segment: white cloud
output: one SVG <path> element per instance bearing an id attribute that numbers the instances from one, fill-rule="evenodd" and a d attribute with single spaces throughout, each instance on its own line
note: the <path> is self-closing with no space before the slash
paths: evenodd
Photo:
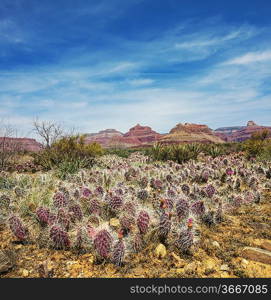
<path id="1" fill-rule="evenodd" d="M 226 62 L 225 63 L 225 64 L 234 65 L 243 65 L 260 62 L 267 61 L 271 60 L 271 50 L 267 50 L 269 51 L 254 52 L 250 52 L 245 54 L 245 55 L 238 57 L 235 58 Z"/>

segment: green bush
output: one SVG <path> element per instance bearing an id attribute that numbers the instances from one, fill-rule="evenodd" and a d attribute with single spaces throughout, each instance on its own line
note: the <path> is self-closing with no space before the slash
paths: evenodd
<path id="1" fill-rule="evenodd" d="M 44 150 L 39 153 L 34 155 L 34 162 L 42 166 L 46 170 L 54 169 L 55 168 L 59 168 L 60 172 L 75 172 L 80 168 L 91 167 L 93 164 L 94 158 L 103 154 L 104 152 L 103 148 L 97 143 L 85 144 L 84 137 L 80 136 L 71 136 L 62 138 L 53 144 L 51 147 Z"/>

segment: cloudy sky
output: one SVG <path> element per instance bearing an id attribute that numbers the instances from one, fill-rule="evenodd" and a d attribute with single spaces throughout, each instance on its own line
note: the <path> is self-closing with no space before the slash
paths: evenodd
<path id="1" fill-rule="evenodd" d="M 167 132 L 177 123 L 190 122 L 207 124 L 211 127 L 242 125 L 251 119 L 263 125 L 271 125 L 271 3 L 267 0 L 226 1 L 212 0 L 102 0 L 98 1 L 68 0 L 48 0 L 44 1 L 24 0 L 1 0 L 0 15 L 0 117 L 18 128 L 20 135 L 31 135 L 31 128 L 34 118 L 57 121 L 67 127 L 73 127 L 82 132 L 95 132 L 102 129 L 115 128 L 124 132 L 137 123 L 150 126 L 158 132 Z"/>

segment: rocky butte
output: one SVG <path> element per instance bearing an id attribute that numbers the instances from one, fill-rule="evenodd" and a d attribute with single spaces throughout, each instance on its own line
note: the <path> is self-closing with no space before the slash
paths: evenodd
<path id="1" fill-rule="evenodd" d="M 112 142 L 114 137 L 122 137 L 123 135 L 124 134 L 114 129 L 107 129 L 105 130 L 99 131 L 98 133 L 86 134 L 85 137 L 85 142 L 89 144 L 89 143 L 93 143 L 95 142 L 99 143 L 102 147 L 106 148 L 111 147 L 113 146 Z"/>
<path id="2" fill-rule="evenodd" d="M 151 127 L 147 126 L 142 126 L 138 123 L 137 125 L 129 129 L 130 130 L 121 137 L 114 137 L 112 143 L 114 143 L 117 145 L 125 147 L 142 147 L 151 145 L 155 142 L 159 140 L 159 139 L 162 135 L 158 133 L 151 129 Z"/>
<path id="3" fill-rule="evenodd" d="M 197 124 L 189 123 L 184 123 L 186 124 L 178 123 L 174 128 L 170 130 L 169 134 L 167 134 L 160 138 L 159 142 L 163 144 L 167 144 L 190 143 L 222 143 L 224 142 L 220 137 L 216 136 L 210 128 L 206 125 Z"/>
<path id="4" fill-rule="evenodd" d="M 38 152 L 43 148 L 41 144 L 36 141 L 35 139 L 27 138 L 18 138 L 4 137 L 0 137 L 0 145 L 3 145 L 3 143 L 5 144 L 7 148 L 10 147 L 17 149 L 19 151 L 23 151 Z"/>
<path id="5" fill-rule="evenodd" d="M 253 121 L 248 121 L 246 126 L 234 127 L 227 127 L 219 128 L 215 130 L 215 135 L 220 136 L 224 141 L 231 142 L 241 142 L 248 139 L 252 136 L 253 133 L 262 131 L 263 130 L 269 130 L 271 135 L 271 127 L 267 126 L 262 126 L 258 125 Z"/>

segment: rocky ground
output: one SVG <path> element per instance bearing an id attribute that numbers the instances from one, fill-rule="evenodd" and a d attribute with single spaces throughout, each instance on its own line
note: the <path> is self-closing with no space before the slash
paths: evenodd
<path id="1" fill-rule="evenodd" d="M 201 233 L 202 237 L 200 243 L 191 256 L 177 254 L 169 250 L 163 244 L 150 244 L 144 251 L 130 256 L 124 266 L 118 267 L 112 264 L 95 264 L 92 254 L 79 255 L 70 251 L 40 248 L 35 244 L 26 244 L 18 243 L 10 231 L 2 227 L 0 231 L 0 277 L 5 278 L 28 277 L 79 278 L 98 277 L 102 278 L 141 277 L 145 278 L 164 277 L 190 277 L 194 278 L 203 277 L 213 278 L 242 277 L 271 277 L 271 192 L 265 192 L 265 197 L 261 204 L 240 207 L 234 213 L 227 215 L 225 221 L 212 228 L 202 225 Z"/>

